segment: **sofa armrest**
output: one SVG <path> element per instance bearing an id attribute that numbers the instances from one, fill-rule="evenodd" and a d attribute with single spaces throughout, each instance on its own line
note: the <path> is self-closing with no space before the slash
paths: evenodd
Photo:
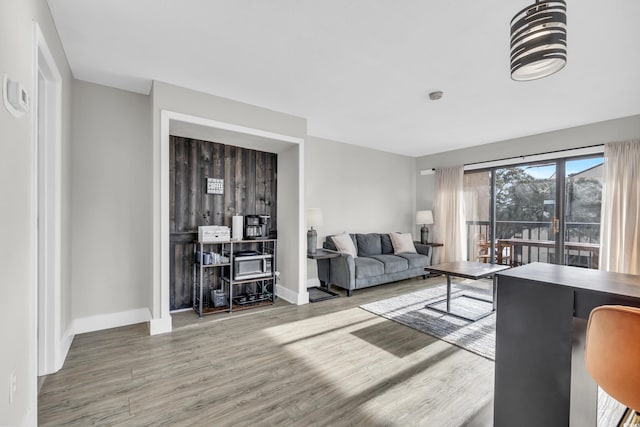
<path id="1" fill-rule="evenodd" d="M 432 251 L 432 246 L 428 244 L 414 243 L 415 248 L 418 253 L 426 256 L 429 258 L 428 265 L 431 265 Z"/>
<path id="2" fill-rule="evenodd" d="M 328 252 L 334 252 L 340 256 L 328 259 L 319 260 L 318 269 L 319 279 L 329 284 L 333 284 L 348 290 L 352 290 L 355 289 L 355 262 L 353 256 L 349 254 L 339 252 L 325 248 L 324 250 Z"/>

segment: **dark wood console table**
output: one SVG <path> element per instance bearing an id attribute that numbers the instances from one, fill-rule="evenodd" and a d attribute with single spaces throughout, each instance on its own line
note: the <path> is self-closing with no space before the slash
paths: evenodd
<path id="1" fill-rule="evenodd" d="M 444 243 L 427 242 L 423 245 L 427 245 L 432 247 L 431 256 L 432 264 L 436 259 L 434 255 L 434 248 L 444 247 Z M 428 272 L 424 277 L 425 279 L 429 278 L 438 277 L 442 275 L 439 273 L 428 271 Z M 414 244 L 423 244 L 419 241 L 414 241 Z M 429 271 L 429 268 L 425 269 Z"/>
<path id="2" fill-rule="evenodd" d="M 313 287 L 307 288 L 309 295 L 309 302 L 313 303 L 339 297 L 339 294 L 331 291 L 329 283 L 321 283 L 321 287 Z M 307 258 L 312 260 L 327 259 L 338 257 L 340 255 L 336 252 L 318 248 L 315 253 L 311 253 L 307 252 Z"/>
<path id="3" fill-rule="evenodd" d="M 597 416 L 597 386 L 584 367 L 584 345 L 587 320 L 592 308 L 608 304 L 640 307 L 640 276 L 549 264 L 533 263 L 497 273 L 497 303 L 494 426 L 570 426 L 595 427 Z"/>

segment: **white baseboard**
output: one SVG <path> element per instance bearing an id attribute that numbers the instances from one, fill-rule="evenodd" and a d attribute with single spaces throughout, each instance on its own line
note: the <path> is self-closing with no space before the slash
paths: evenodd
<path id="1" fill-rule="evenodd" d="M 166 333 L 170 333 L 172 330 L 172 319 L 170 315 L 155 319 L 151 319 L 149 322 L 149 329 L 150 335 L 156 335 Z"/>
<path id="2" fill-rule="evenodd" d="M 74 319 L 73 327 L 75 334 L 79 334 L 129 325 L 139 323 L 148 322 L 151 318 L 151 314 L 148 308 L 140 308 L 121 312 L 104 314 Z"/>
<path id="3" fill-rule="evenodd" d="M 300 305 L 308 303 L 308 292 L 304 292 L 303 294 L 295 292 L 285 287 L 280 284 L 276 284 L 276 294 L 278 298 L 282 298 L 288 302 L 292 304 Z"/>
<path id="4" fill-rule="evenodd" d="M 278 298 L 281 298 L 285 300 L 290 303 L 295 304 L 297 303 L 297 294 L 294 292 L 285 287 L 280 284 L 276 284 L 276 294 Z"/>

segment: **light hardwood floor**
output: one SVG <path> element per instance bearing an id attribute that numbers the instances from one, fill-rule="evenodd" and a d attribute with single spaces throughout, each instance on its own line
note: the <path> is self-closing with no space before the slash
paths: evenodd
<path id="1" fill-rule="evenodd" d="M 358 305 L 442 283 L 442 277 L 425 280 L 412 279 L 358 291 L 349 299 L 343 293 L 340 298 L 302 306 L 290 305 L 280 299 L 274 306 L 256 311 L 210 316 L 200 321 L 193 312 L 174 313 L 174 333 L 149 337 L 146 323 L 76 336 L 63 369 L 45 380 L 39 395 L 39 423 L 43 426 L 86 426 L 91 425 L 252 426 L 256 425 L 335 426 L 488 426 L 492 424 L 494 362 L 360 309 Z"/>

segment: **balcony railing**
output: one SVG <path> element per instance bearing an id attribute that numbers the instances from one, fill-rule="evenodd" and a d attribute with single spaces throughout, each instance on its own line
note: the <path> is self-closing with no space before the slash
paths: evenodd
<path id="1" fill-rule="evenodd" d="M 519 265 L 534 262 L 540 262 L 555 263 L 556 257 L 551 230 L 552 222 L 518 221 L 497 221 L 495 241 L 505 243 L 500 245 L 501 254 L 497 254 L 499 260 L 502 254 L 512 265 Z M 598 268 L 599 241 L 600 223 L 568 222 L 565 225 L 565 243 L 564 264 L 590 268 Z M 486 243 L 490 235 L 490 221 L 467 221 L 467 228 L 469 260 L 479 260 L 480 251 L 486 250 Z M 486 260 L 486 255 L 482 258 Z"/>

